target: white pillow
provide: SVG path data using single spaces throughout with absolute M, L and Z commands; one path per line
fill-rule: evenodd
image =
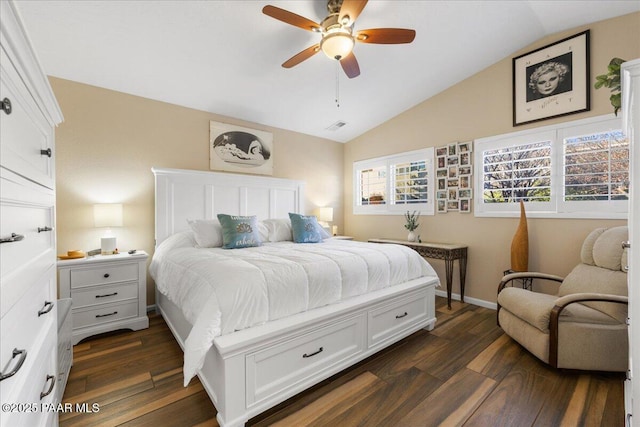
M 197 247 L 204 248 L 221 247 L 223 244 L 222 229 L 218 219 L 212 219 L 210 220 L 187 220 L 188 223 L 193 231 Z
M 268 228 L 264 222 L 265 221 L 258 221 L 257 225 L 258 231 L 258 233 L 262 242 L 264 242 L 268 241 L 269 232 Z
M 270 219 L 262 221 L 263 225 L 267 228 L 268 240 L 269 242 L 288 241 L 293 241 L 293 237 L 291 223 L 288 218 L 284 219 Z

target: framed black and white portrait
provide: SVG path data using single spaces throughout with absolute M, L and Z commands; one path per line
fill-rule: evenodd
M 515 126 L 556 117 L 590 110 L 590 99 L 589 80 L 590 76 L 589 57 L 589 42 L 590 30 L 580 33 L 517 57 L 513 59 L 513 125 Z
M 232 172 L 239 172 L 268 175 L 273 175 L 273 135 L 268 132 L 250 129 L 218 122 L 210 121 L 210 169 Z

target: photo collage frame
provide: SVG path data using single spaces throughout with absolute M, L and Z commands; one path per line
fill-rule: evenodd
M 473 141 L 452 143 L 445 146 L 436 148 L 436 211 L 439 213 L 456 212 L 465 213 L 470 213 L 472 209 L 473 188 L 473 167 L 472 163 L 473 155 Z

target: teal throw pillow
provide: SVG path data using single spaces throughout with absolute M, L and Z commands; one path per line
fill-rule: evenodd
M 322 242 L 323 238 L 320 232 L 321 227 L 320 227 L 315 216 L 308 216 L 292 213 L 288 213 L 291 221 L 293 236 L 293 241 L 296 243 L 317 243 Z
M 218 214 L 217 216 L 222 228 L 223 248 L 230 249 L 252 247 L 259 246 L 262 244 L 258 230 L 257 218 L 254 216 L 238 216 L 223 214 Z

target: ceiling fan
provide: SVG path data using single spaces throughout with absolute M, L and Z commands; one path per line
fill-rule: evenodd
M 302 62 L 322 50 L 328 57 L 339 61 L 344 71 L 349 78 L 357 77 L 360 73 L 359 65 L 352 51 L 355 43 L 392 44 L 410 43 L 414 40 L 416 32 L 411 29 L 389 28 L 381 28 L 362 30 L 354 32 L 354 24 L 357 18 L 367 3 L 367 0 L 328 0 L 327 5 L 329 15 L 319 24 L 299 15 L 274 6 L 268 5 L 263 8 L 262 13 L 291 25 L 310 31 L 320 33 L 322 37 L 320 42 L 296 54 L 281 65 L 285 68 L 290 68 Z

